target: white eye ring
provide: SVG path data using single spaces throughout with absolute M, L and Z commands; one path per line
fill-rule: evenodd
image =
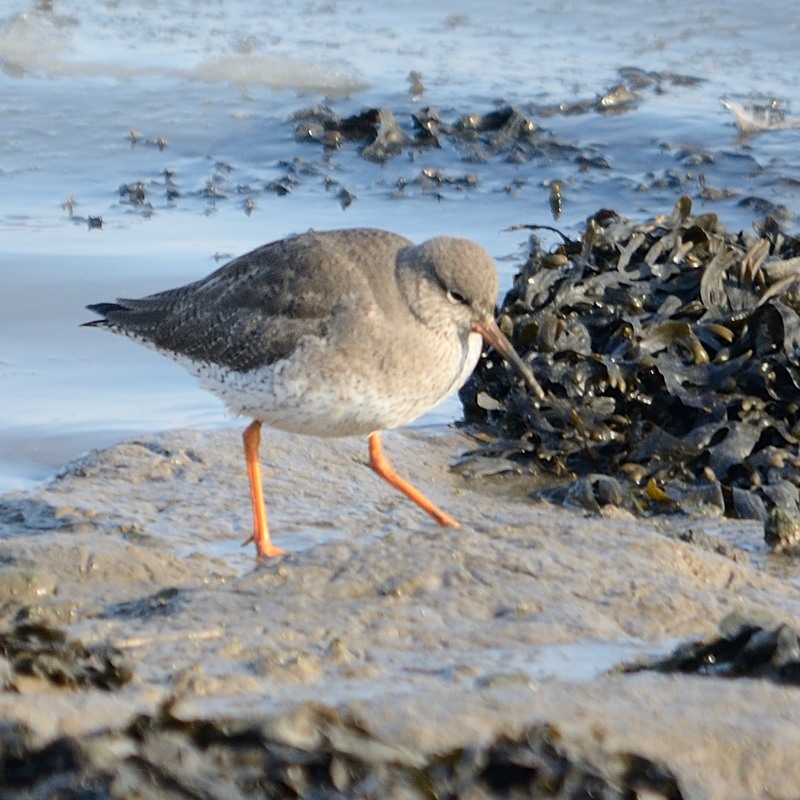
M 459 304 L 466 305 L 468 301 L 465 295 L 457 291 L 451 290 L 447 290 L 447 298 L 451 303 L 455 304 Z

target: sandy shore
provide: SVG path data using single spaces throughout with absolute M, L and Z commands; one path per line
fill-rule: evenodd
M 238 431 L 178 431 L 124 442 L 73 463 L 49 486 L 0 498 L 0 613 L 6 628 L 21 620 L 46 623 L 89 645 L 103 642 L 121 648 L 133 662 L 134 680 L 119 690 L 59 690 L 31 678 L 0 694 L 0 717 L 26 725 L 30 742 L 41 746 L 58 736 L 85 736 L 125 726 L 138 713 L 154 714 L 165 699 L 176 698 L 171 712 L 180 719 L 274 717 L 313 701 L 353 716 L 376 737 L 424 755 L 485 742 L 541 722 L 555 726 L 567 751 L 601 764 L 630 753 L 667 766 L 687 798 L 797 797 L 800 780 L 800 691 L 765 681 L 613 671 L 622 663 L 669 652 L 681 641 L 713 635 L 731 613 L 800 626 L 800 593 L 795 583 L 759 572 L 740 552 L 735 559 L 663 535 L 664 523 L 636 520 L 622 512 L 601 518 L 529 502 L 523 493 L 464 479 L 447 468 L 471 441 L 454 430 L 387 433 L 386 452 L 396 467 L 462 523 L 458 530 L 441 529 L 366 468 L 366 443 L 356 440 L 322 441 L 266 432 L 262 453 L 273 538 L 291 554 L 261 567 L 239 543 L 249 535 L 249 507 Z M 737 537 L 758 542 L 759 530 L 738 524 Z M 695 522 L 717 532 L 737 523 Z

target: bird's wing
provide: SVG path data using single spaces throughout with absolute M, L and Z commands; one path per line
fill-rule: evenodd
M 212 362 L 243 372 L 273 363 L 290 355 L 302 337 L 314 336 L 325 337 L 335 317 L 335 308 L 345 296 L 371 297 L 371 282 L 367 273 L 369 267 L 355 258 L 348 245 L 353 239 L 352 232 L 344 238 L 336 232 L 305 234 L 265 245 L 233 260 L 200 281 L 138 299 L 120 299 L 117 304 L 99 304 L 89 307 L 106 318 L 89 324 L 101 324 L 144 342 L 160 350 L 206 363 Z M 395 251 L 409 243 L 406 239 L 383 232 L 364 230 L 362 235 L 376 237 L 378 249 L 384 247 Z

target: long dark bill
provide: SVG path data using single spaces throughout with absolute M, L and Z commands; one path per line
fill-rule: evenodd
M 473 324 L 474 330 L 480 333 L 486 343 L 491 346 L 507 361 L 516 368 L 532 392 L 541 400 L 546 399 L 546 394 L 529 367 L 519 356 L 511 343 L 502 332 L 494 319 L 490 318 Z

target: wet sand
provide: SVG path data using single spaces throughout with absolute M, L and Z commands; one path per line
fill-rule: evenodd
M 800 594 L 795 584 L 757 571 L 741 553 L 734 559 L 662 535 L 672 523 L 637 520 L 620 511 L 601 518 L 530 502 L 517 490 L 461 477 L 448 468 L 473 442 L 453 429 L 395 431 L 386 435 L 386 452 L 396 467 L 462 523 L 458 530 L 441 529 L 368 470 L 366 444 L 357 440 L 314 440 L 267 432 L 262 450 L 267 499 L 274 539 L 291 554 L 261 567 L 240 544 L 249 534 L 249 507 L 238 431 L 177 431 L 130 440 L 75 461 L 49 486 L 0 498 L 0 611 L 4 628 L 20 620 L 46 623 L 85 643 L 119 646 L 133 662 L 134 679 L 115 691 L 58 689 L 33 678 L 17 681 L 16 691 L 0 692 L 0 718 L 27 726 L 30 746 L 43 746 L 58 736 L 82 737 L 122 729 L 139 713 L 156 715 L 164 702 L 174 698 L 170 713 L 179 719 L 272 719 L 314 702 L 354 718 L 375 737 L 423 757 L 516 734 L 539 722 L 553 725 L 565 752 L 603 766 L 631 753 L 665 766 L 674 776 L 684 797 L 796 797 L 800 776 L 795 753 L 800 745 L 800 693 L 767 681 L 613 671 L 623 663 L 671 651 L 677 642 L 713 635 L 731 613 L 799 626 Z M 717 534 L 737 525 L 737 537 L 757 539 L 759 532 L 725 520 L 693 521 Z

